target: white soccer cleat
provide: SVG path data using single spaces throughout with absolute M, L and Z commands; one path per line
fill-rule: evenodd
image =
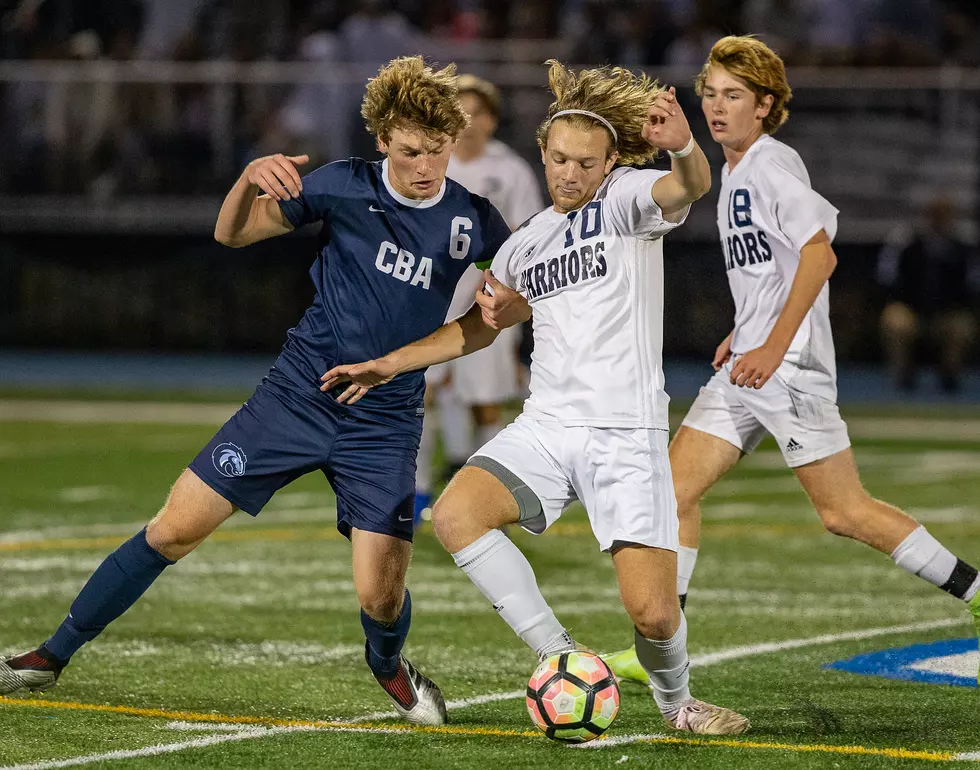
M 405 657 L 401 656 L 396 674 L 390 679 L 375 678 L 391 699 L 397 712 L 402 718 L 411 723 L 434 726 L 447 724 L 447 710 L 444 697 L 436 684 L 416 670 Z
M 20 690 L 39 691 L 49 690 L 54 687 L 63 667 L 54 661 L 43 656 L 44 651 L 32 650 L 19 655 L 0 659 L 0 695 L 8 695 Z
M 668 725 L 674 729 L 703 735 L 737 735 L 746 732 L 751 725 L 748 718 L 730 709 L 707 703 L 693 698 L 683 706 L 673 720 L 664 718 Z

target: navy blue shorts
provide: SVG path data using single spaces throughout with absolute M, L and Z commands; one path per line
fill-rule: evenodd
M 416 461 L 423 419 L 407 409 L 405 420 L 374 419 L 369 412 L 336 404 L 332 396 L 316 390 L 309 395 L 267 378 L 236 414 L 231 417 L 188 467 L 216 492 L 247 513 L 256 516 L 277 490 L 311 471 L 322 470 L 337 496 L 337 529 L 348 538 L 352 528 L 396 536 L 412 541 Z

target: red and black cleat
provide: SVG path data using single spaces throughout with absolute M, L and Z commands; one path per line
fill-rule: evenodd
M 32 691 L 41 691 L 51 689 L 55 684 L 65 664 L 57 659 L 43 647 L 18 655 L 0 660 L 0 695 L 6 695 L 25 689 Z
M 409 722 L 427 725 L 442 725 L 447 723 L 447 711 L 444 697 L 436 684 L 416 670 L 405 657 L 400 656 L 398 668 L 392 678 L 382 678 L 375 675 L 376 680 L 390 697 L 399 715 Z

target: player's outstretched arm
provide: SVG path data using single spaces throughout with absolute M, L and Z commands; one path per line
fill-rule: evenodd
M 679 221 L 685 208 L 708 192 L 711 186 L 710 168 L 706 157 L 694 138 L 684 112 L 676 100 L 676 90 L 672 87 L 659 95 L 649 111 L 648 120 L 643 129 L 643 134 L 649 143 L 668 151 L 671 155 L 671 172 L 655 181 L 652 190 L 652 195 L 667 221 Z
M 499 334 L 499 330 L 486 325 L 483 320 L 483 308 L 475 303 L 466 314 L 445 324 L 430 335 L 380 358 L 358 364 L 337 366 L 322 375 L 320 390 L 325 392 L 345 382 L 351 382 L 350 386 L 336 398 L 337 402 L 354 404 L 373 387 L 387 383 L 399 374 L 452 360 L 489 346 Z
M 799 264 L 785 304 L 765 343 L 760 347 L 749 351 L 738 359 L 731 372 L 731 384 L 761 389 L 781 363 L 804 319 L 837 265 L 837 259 L 825 230 L 821 229 L 801 248 Z
M 219 212 L 215 228 L 215 239 L 225 245 L 237 248 L 289 232 L 294 228 L 282 211 L 278 202 L 299 196 L 302 189 L 302 179 L 295 165 L 308 162 L 308 156 L 285 156 L 278 154 L 257 159 L 249 163 L 226 197 Z

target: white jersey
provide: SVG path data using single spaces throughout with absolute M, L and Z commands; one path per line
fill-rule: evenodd
M 735 305 L 734 332 L 731 347 L 734 355 L 741 355 L 764 344 L 787 300 L 799 263 L 801 249 L 821 228 L 833 240 L 837 227 L 837 209 L 811 188 L 808 174 L 798 152 L 765 134 L 756 140 L 730 173 L 727 164 L 722 168 L 722 184 L 718 203 L 717 218 L 726 270 Z M 801 325 L 787 352 L 780 372 L 794 388 L 836 400 L 836 376 L 835 353 L 829 318 L 829 288 L 825 285 Z
M 534 349 L 531 368 L 530 395 L 523 410 L 528 416 L 574 426 L 668 429 L 667 404 L 662 366 L 663 286 L 662 236 L 680 224 L 665 221 L 650 192 L 655 181 L 668 172 L 619 168 L 610 174 L 587 205 L 566 215 L 549 208 L 537 214 L 510 237 L 497 253 L 491 268 L 499 281 L 521 292 L 533 308 Z

